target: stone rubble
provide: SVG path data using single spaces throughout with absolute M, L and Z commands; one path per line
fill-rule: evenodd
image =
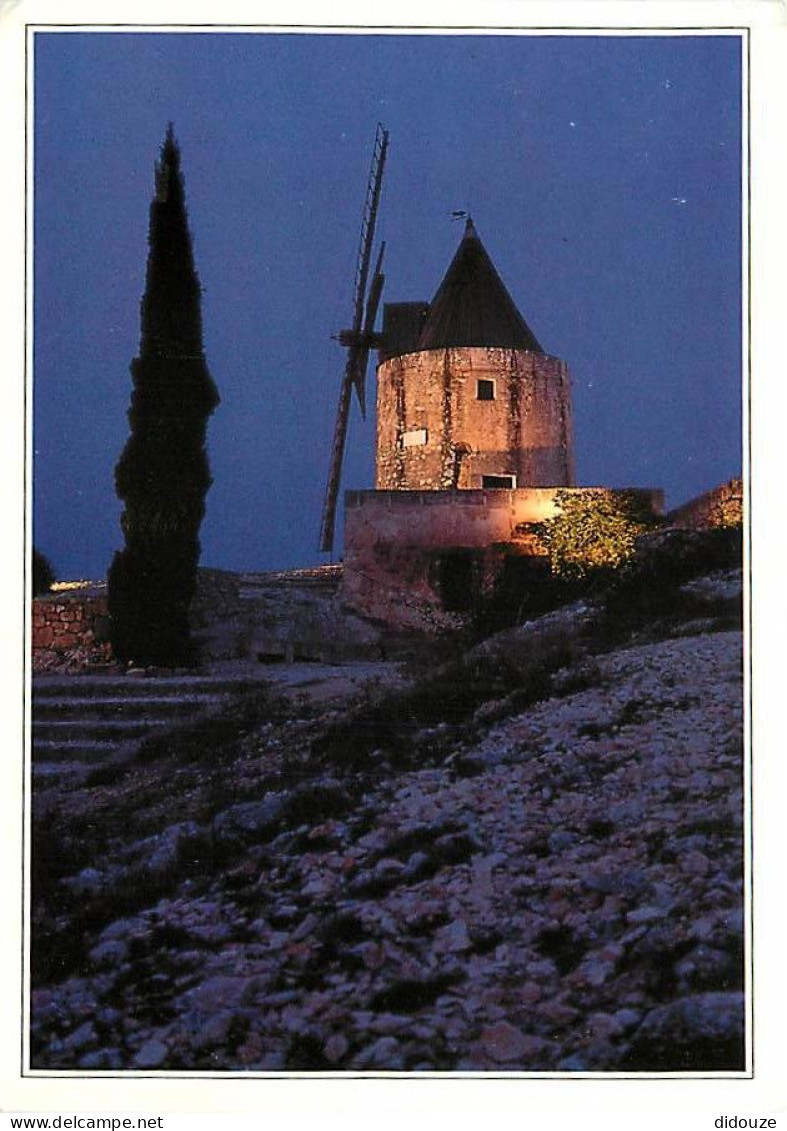
M 439 764 L 351 781 L 329 774 L 227 804 L 185 820 L 175 810 L 157 835 L 118 829 L 114 849 L 61 882 L 60 938 L 69 931 L 69 898 L 83 914 L 74 953 L 32 990 L 31 1064 L 35 1068 L 110 1071 L 538 1072 L 715 1071 L 743 1069 L 743 893 L 742 665 L 740 632 L 719 632 L 672 639 L 600 655 L 596 683 L 540 702 L 515 717 L 499 720 Z M 137 896 L 121 914 L 108 899 L 120 887 Z M 244 773 L 243 758 L 230 771 Z

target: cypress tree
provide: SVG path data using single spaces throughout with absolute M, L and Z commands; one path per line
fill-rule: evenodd
M 201 290 L 193 259 L 179 154 L 170 123 L 155 170 L 155 194 L 150 208 L 149 247 L 145 290 L 141 305 L 141 335 L 139 355 L 131 363 L 133 387 L 129 412 L 130 435 L 115 469 L 116 491 L 124 506 L 121 521 L 126 547 L 115 555 L 107 578 L 113 651 L 117 658 L 146 664 L 179 665 L 193 661 L 189 627 L 189 609 L 194 594 L 200 549 L 198 536 L 211 479 L 205 444 L 208 418 L 220 400 L 204 358 L 200 304 Z

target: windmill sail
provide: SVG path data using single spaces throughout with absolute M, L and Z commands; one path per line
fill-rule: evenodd
M 340 390 L 326 493 L 322 516 L 319 547 L 322 552 L 330 552 L 333 548 L 336 512 L 352 392 L 355 388 L 361 412 L 365 418 L 365 383 L 369 352 L 374 342 L 374 325 L 384 282 L 382 271 L 383 243 L 378 257 L 368 299 L 366 293 L 388 141 L 388 132 L 378 123 L 362 218 L 357 265 L 354 284 L 352 328 L 339 334 L 339 342 L 349 350 Z
M 382 271 L 382 262 L 385 249 L 385 241 L 381 245 L 368 297 L 360 344 L 353 379 L 354 385 L 361 413 L 364 421 L 366 416 L 366 403 L 365 388 L 369 354 L 371 346 L 374 342 L 374 327 L 381 297 L 385 277 Z

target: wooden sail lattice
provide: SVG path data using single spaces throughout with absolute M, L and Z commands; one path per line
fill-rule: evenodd
M 381 245 L 367 297 L 367 287 L 389 135 L 382 125 L 378 124 L 375 139 L 361 225 L 353 295 L 353 315 L 352 328 L 339 333 L 339 341 L 347 350 L 347 359 L 341 384 L 331 454 L 331 458 L 321 523 L 319 549 L 328 554 L 333 548 L 338 497 L 352 394 L 354 387 L 362 415 L 365 419 L 365 384 L 370 349 L 379 342 L 374 329 L 384 282 L 382 263 L 385 245 Z

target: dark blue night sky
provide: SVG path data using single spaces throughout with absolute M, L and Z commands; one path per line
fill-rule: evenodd
M 361 210 L 377 120 L 392 133 L 378 232 L 387 241 L 385 302 L 431 298 L 463 232 L 450 211 L 467 208 L 511 294 L 546 351 L 566 359 L 573 374 L 578 479 L 583 484 L 664 487 L 672 506 L 738 473 L 741 465 L 741 42 L 736 36 L 474 36 L 98 33 L 38 33 L 35 42 L 35 540 L 62 577 L 102 577 L 121 539 L 112 470 L 127 436 L 130 361 L 137 351 L 154 162 L 170 119 L 180 142 L 197 267 L 202 281 L 206 355 L 223 400 L 208 429 L 214 482 L 202 531 L 203 565 L 263 570 L 314 563 L 343 351 L 330 337 L 348 324 Z M 354 409 L 344 485 L 361 489 L 373 484 L 373 412 L 364 426 Z

